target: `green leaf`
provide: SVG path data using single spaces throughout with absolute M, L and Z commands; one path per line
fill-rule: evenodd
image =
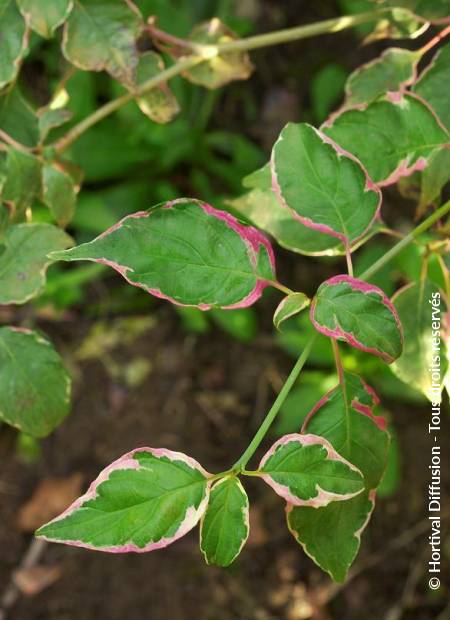
M 23 328 L 4 327 L 0 329 L 0 419 L 33 437 L 45 437 L 61 423 L 68 413 L 70 404 L 71 381 L 60 357 L 49 342 L 37 333 Z
M 22 14 L 28 25 L 39 34 L 43 37 L 48 38 L 52 37 L 56 28 L 60 26 L 67 18 L 73 6 L 72 0 L 35 0 L 16 0 Z
M 41 193 L 41 161 L 33 155 L 12 148 L 8 148 L 7 157 L 5 166 L 7 177 L 3 187 L 2 196 L 2 200 L 11 206 L 16 219 L 21 220 L 27 208 L 30 207 Z
M 416 16 L 410 11 L 404 8 L 394 8 L 388 13 L 387 13 L 378 20 L 374 29 L 363 41 L 366 44 L 385 39 L 415 39 L 425 32 L 430 25 Z M 394 1 L 394 6 L 398 7 L 398 3 Z M 369 9 L 373 11 L 373 4 Z M 378 4 L 376 8 L 381 8 Z
M 118 80 L 131 86 L 134 84 L 134 73 L 138 63 L 138 56 L 135 43 L 141 32 L 143 24 L 139 12 L 130 0 L 115 2 L 108 0 L 74 0 L 73 9 L 65 25 L 63 41 L 63 52 L 69 62 L 81 69 L 88 71 L 98 71 L 105 70 Z
M 209 495 L 208 473 L 193 459 L 181 453 L 144 447 L 127 453 L 103 470 L 84 495 L 77 500 L 57 518 L 40 528 L 35 534 L 48 540 L 108 552 L 146 552 L 165 547 L 184 535 L 196 525 L 207 507 Z
M 12 81 L 16 76 L 19 70 L 21 61 L 27 51 L 28 39 L 28 32 L 24 21 L 16 5 L 15 0 L 0 0 L 0 88 Z
M 401 289 L 393 296 L 393 302 L 403 325 L 404 333 L 404 346 L 402 354 L 391 367 L 395 375 L 404 382 L 412 385 L 418 389 L 432 402 L 440 402 L 443 385 L 433 388 L 432 383 L 432 374 L 429 369 L 436 366 L 436 356 L 440 347 L 440 369 L 439 371 L 442 384 L 447 367 L 445 339 L 443 335 L 445 327 L 444 316 L 447 310 L 445 299 L 434 284 L 427 280 L 421 283 L 413 283 Z
M 345 107 L 371 102 L 388 91 L 396 92 L 403 89 L 415 80 L 417 64 L 421 57 L 421 52 L 398 48 L 388 48 L 377 58 L 361 66 L 350 75 L 346 83 L 346 94 Z
M 428 102 L 446 127 L 450 132 L 450 110 L 449 99 L 446 85 L 450 82 L 450 42 L 437 51 L 431 62 L 420 75 L 419 80 L 413 85 L 413 91 Z
M 76 200 L 76 189 L 74 181 L 72 177 L 54 163 L 47 163 L 43 165 L 42 176 L 42 193 L 43 201 L 48 207 L 59 226 L 65 227 L 72 219 L 75 212 Z
M 318 401 L 305 420 L 302 431 L 323 437 L 328 441 L 339 454 L 359 468 L 364 477 L 365 485 L 368 490 L 376 488 L 382 477 L 386 467 L 389 439 L 384 418 L 374 415 L 373 408 L 380 403 L 378 398 L 373 390 L 358 376 L 350 373 L 345 373 L 343 383 L 336 386 Z
M 0 304 L 23 304 L 40 293 L 45 284 L 45 273 L 47 268 L 53 261 L 46 256 L 50 251 L 67 248 L 72 244 L 71 238 L 58 228 L 49 224 L 38 223 L 12 225 L 7 229 L 0 243 Z
M 374 506 L 374 492 L 365 492 L 347 501 L 333 502 L 327 506 L 318 508 L 287 506 L 287 521 L 289 530 L 308 556 L 321 568 L 329 574 L 333 580 L 340 582 L 345 581 L 348 571 L 356 556 L 360 545 L 360 537 L 367 524 Z
M 397 182 L 400 177 L 407 176 L 416 170 L 422 170 L 427 165 L 429 158 L 434 151 L 449 142 L 449 135 L 438 122 L 431 110 L 421 101 L 411 94 L 388 93 L 385 98 L 379 99 L 361 109 L 345 111 L 328 122 L 322 130 L 343 148 L 354 154 L 364 165 L 373 181 L 380 186 L 388 185 Z
M 307 255 L 339 255 L 345 252 L 342 242 L 338 239 L 305 226 L 292 216 L 291 212 L 280 204 L 270 186 L 270 175 L 268 187 L 263 190 L 256 188 L 236 199 L 225 201 L 228 206 L 239 215 L 251 221 L 254 225 L 268 233 L 283 247 L 291 251 Z
M 421 213 L 430 205 L 440 202 L 442 191 L 450 180 L 450 149 L 446 148 L 434 152 L 429 159 L 429 164 L 422 173 L 420 187 L 420 198 L 418 207 Z
M 390 441 L 386 468 L 377 490 L 377 496 L 382 498 L 394 496 L 400 486 L 402 480 L 401 463 L 402 459 L 397 437 L 394 428 L 390 424 L 389 429 Z
M 316 329 L 321 333 L 332 338 L 345 341 L 352 346 L 380 357 L 387 363 L 392 363 L 402 352 L 402 328 L 394 306 L 380 288 L 373 285 L 346 275 L 339 275 L 331 278 L 321 284 L 312 303 L 310 317 Z
M 136 98 L 136 102 L 143 113 L 156 123 L 166 123 L 172 120 L 180 110 L 178 103 L 167 84 L 168 83 L 161 83 L 149 91 L 144 95 Z M 140 55 L 136 73 L 136 83 L 139 85 L 162 72 L 165 68 L 163 58 L 153 50 Z
M 203 86 L 209 89 L 215 89 L 235 80 L 245 80 L 251 75 L 253 68 L 248 54 L 245 50 L 214 55 L 209 60 L 190 69 L 183 74 L 190 82 Z M 194 28 L 189 36 L 189 40 L 195 43 L 212 46 L 216 44 L 230 42 L 237 39 L 236 34 L 216 17 L 209 21 L 198 24 Z
M 365 488 L 361 471 L 337 453 L 326 439 L 313 435 L 290 434 L 282 437 L 273 445 L 263 458 L 259 466 L 258 475 L 282 497 L 293 505 L 318 507 L 325 506 L 331 502 L 346 500 L 360 493 Z
M 12 138 L 25 146 L 32 147 L 37 146 L 39 139 L 39 123 L 38 118 L 35 112 L 29 104 L 23 97 L 17 85 L 13 85 L 6 89 L 0 97 L 0 127 L 4 131 Z
M 258 299 L 266 286 L 273 282 L 275 276 L 272 250 L 266 238 L 254 228 L 244 226 L 230 215 L 193 199 L 178 199 L 149 210 L 129 215 L 93 241 L 63 252 L 53 252 L 50 257 L 55 260 L 89 260 L 109 265 L 117 271 L 131 284 L 142 288 L 151 294 L 182 305 L 197 306 L 204 310 L 216 307 L 231 309 L 250 305 Z
M 224 567 L 230 565 L 240 553 L 248 537 L 249 531 L 249 504 L 247 495 L 239 479 L 235 476 L 228 476 L 218 481 L 212 488 L 207 509 L 201 521 L 200 534 L 200 547 L 207 563 Z
M 373 184 L 358 161 L 343 151 L 323 134 L 310 125 L 289 123 L 285 126 L 273 148 L 272 157 L 272 174 L 274 186 L 281 204 L 290 209 L 293 214 L 306 226 L 340 239 L 344 244 L 349 245 L 364 235 L 374 221 L 381 203 L 381 193 Z
M 282 322 L 299 313 L 310 305 L 310 300 L 306 295 L 300 292 L 296 292 L 288 295 L 282 300 L 276 309 L 273 318 L 274 326 L 279 329 Z

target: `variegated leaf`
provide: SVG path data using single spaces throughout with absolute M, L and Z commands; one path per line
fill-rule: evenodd
M 193 459 L 179 452 L 144 447 L 136 449 L 124 455 L 103 470 L 84 495 L 79 498 L 62 514 L 39 529 L 35 534 L 47 540 L 112 553 L 137 552 L 147 552 L 167 546 L 186 534 L 198 523 L 206 508 L 209 497 L 208 473 Z

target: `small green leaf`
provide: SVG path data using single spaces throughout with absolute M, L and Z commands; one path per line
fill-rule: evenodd
M 446 23 L 450 22 L 450 0 L 384 0 L 384 5 L 395 7 L 404 7 L 404 10 L 409 12 L 420 18 L 424 21 L 435 23 Z M 393 11 L 399 9 L 393 9 Z
M 245 80 L 250 76 L 253 70 L 247 51 L 237 51 L 213 55 L 209 60 L 190 69 L 183 74 L 191 82 L 205 87 L 209 89 L 215 89 L 235 80 Z M 188 38 L 193 42 L 213 46 L 219 43 L 231 42 L 237 38 L 234 32 L 227 27 L 218 18 L 214 18 L 209 21 L 196 25 Z
M 15 78 L 19 70 L 21 61 L 27 51 L 28 39 L 28 32 L 24 21 L 16 5 L 15 0 L 0 0 L 0 89 Z
M 46 256 L 50 251 L 67 248 L 72 244 L 71 238 L 58 228 L 49 224 L 38 223 L 12 225 L 7 229 L 1 242 L 2 250 L 0 254 L 0 304 L 22 304 L 39 294 L 45 284 L 45 271 L 52 261 Z
M 180 109 L 177 101 L 167 84 L 168 83 L 161 83 L 149 91 L 144 95 L 136 98 L 136 102 L 143 113 L 156 123 L 167 123 L 173 119 Z M 164 68 L 164 61 L 160 55 L 152 51 L 148 51 L 140 56 L 136 72 L 136 83 L 139 85 L 160 73 Z
M 311 81 L 311 105 L 314 115 L 315 121 L 320 124 L 325 120 L 335 105 L 342 97 L 347 75 L 347 71 L 342 65 L 334 63 L 328 63 L 315 74 Z
M 373 184 L 358 161 L 343 151 L 323 134 L 310 125 L 289 123 L 285 126 L 273 148 L 272 155 L 272 173 L 273 185 L 281 204 L 290 209 L 293 214 L 306 226 L 339 239 L 346 245 L 350 245 L 365 234 L 372 224 L 378 212 L 381 202 L 381 193 Z
M 396 183 L 400 177 L 409 175 L 416 170 L 423 170 L 433 152 L 449 142 L 449 135 L 439 123 L 430 109 L 412 94 L 388 93 L 385 98 L 379 99 L 361 109 L 344 111 L 323 126 L 322 130 L 342 147 L 355 155 L 364 165 L 373 181 L 380 186 Z
M 450 148 L 444 148 L 433 153 L 430 158 L 428 166 L 424 170 L 421 175 L 420 190 L 420 198 L 418 208 L 420 212 L 424 212 L 427 207 L 433 204 L 440 202 L 442 191 L 450 180 Z
M 299 313 L 310 305 L 310 300 L 306 295 L 300 292 L 296 293 L 292 293 L 286 296 L 280 303 L 276 309 L 273 318 L 273 322 L 276 329 L 280 329 L 281 323 L 293 316 Z
M 376 488 L 380 481 L 386 467 L 389 439 L 384 418 L 374 415 L 373 409 L 379 402 L 375 392 L 356 375 L 345 372 L 342 384 L 338 384 L 317 402 L 308 415 L 301 431 L 321 436 L 328 440 L 336 451 L 342 456 L 360 469 L 364 477 L 365 485 L 368 490 Z
M 321 568 L 329 574 L 333 580 L 340 582 L 345 581 L 348 571 L 356 556 L 360 545 L 360 537 L 368 522 L 374 506 L 374 493 L 366 491 L 351 499 L 340 502 L 333 502 L 325 507 L 314 508 L 308 507 L 287 506 L 287 521 L 289 530 L 308 556 Z
M 274 489 L 277 494 L 293 505 L 318 507 L 325 506 L 330 502 L 346 500 L 360 493 L 365 488 L 361 471 L 337 453 L 326 439 L 313 435 L 290 434 L 282 437 L 273 445 L 263 458 L 260 464 L 258 473 L 261 478 Z
M 16 0 L 22 14 L 28 25 L 39 34 L 43 37 L 48 38 L 52 37 L 56 28 L 60 26 L 67 18 L 73 6 L 72 0 Z
M 43 165 L 42 176 L 42 193 L 43 201 L 48 207 L 59 226 L 65 227 L 72 219 L 75 212 L 76 198 L 76 188 L 72 177 L 54 163 L 47 163 Z
M 33 147 L 37 145 L 39 140 L 39 121 L 35 112 L 27 101 L 23 97 L 17 85 L 15 84 L 5 90 L 0 97 L 0 127 L 12 138 L 25 146 Z
M 434 284 L 427 280 L 421 283 L 413 283 L 401 289 L 393 296 L 393 302 L 403 325 L 404 333 L 404 346 L 402 354 L 391 367 L 395 375 L 404 382 L 412 385 L 421 391 L 431 402 L 440 402 L 442 388 L 432 386 L 432 374 L 429 369 L 433 367 L 438 349 L 440 349 L 440 367 L 439 374 L 443 383 L 447 367 L 447 362 L 445 354 L 446 346 L 443 330 L 445 329 L 444 317 L 447 310 L 445 299 Z M 434 373 L 435 378 L 439 373 Z
M 393 305 L 380 288 L 344 274 L 333 277 L 321 284 L 312 303 L 310 317 L 316 329 L 321 333 L 332 338 L 346 341 L 352 346 L 380 357 L 387 363 L 392 363 L 402 352 L 402 330 L 400 321 Z
M 200 535 L 200 547 L 207 563 L 225 567 L 230 565 L 240 553 L 248 537 L 249 531 L 249 504 L 247 495 L 239 479 L 235 476 L 228 476 L 218 481 L 213 487 L 211 491 L 209 503 L 201 522 Z
M 421 56 L 420 52 L 399 48 L 388 48 L 377 58 L 361 66 L 350 75 L 346 83 L 346 94 L 345 107 L 370 102 L 389 91 L 396 92 L 401 90 L 413 82 L 416 76 L 416 68 Z
M 394 2 L 394 8 L 379 19 L 373 31 L 364 39 L 364 43 L 366 44 L 385 39 L 415 39 L 425 32 L 430 25 L 416 16 L 410 11 L 404 8 L 398 8 L 400 3 Z M 373 3 L 369 9 L 373 10 Z
M 195 306 L 205 310 L 215 307 L 230 309 L 251 305 L 260 297 L 264 288 L 272 283 L 275 279 L 273 254 L 267 239 L 256 229 L 242 225 L 230 215 L 194 199 L 179 199 L 126 217 L 94 240 L 64 252 L 53 252 L 51 258 L 55 260 L 89 260 L 109 265 L 117 271 L 131 284 L 139 287 L 156 296 L 182 305 Z
M 71 385 L 70 377 L 64 367 L 61 359 L 49 342 L 35 332 L 21 328 L 4 327 L 0 329 L 0 419 L 9 424 L 34 437 L 45 437 L 60 424 L 69 412 Z
M 134 85 L 134 73 L 138 63 L 138 56 L 136 48 L 136 40 L 141 32 L 143 26 L 140 14 L 130 0 L 115 2 L 108 0 L 74 0 L 73 9 L 65 25 L 63 41 L 63 52 L 69 62 L 81 69 L 88 71 L 98 71 L 105 70 L 118 80 L 130 86 Z
M 12 208 L 14 218 L 17 220 L 23 219 L 26 209 L 31 206 L 41 193 L 41 161 L 33 155 L 12 148 L 8 148 L 5 168 L 7 177 L 4 184 L 2 194 L 2 200 Z
M 450 132 L 450 108 L 448 94 L 446 86 L 450 80 L 450 42 L 437 51 L 430 64 L 426 67 L 413 87 L 413 91 L 428 102 L 446 127 Z
M 181 453 L 144 447 L 127 453 L 103 470 L 84 495 L 77 500 L 57 518 L 40 528 L 35 534 L 47 540 L 111 553 L 146 552 L 165 547 L 182 537 L 196 525 L 206 509 L 209 497 L 208 473 L 193 459 Z

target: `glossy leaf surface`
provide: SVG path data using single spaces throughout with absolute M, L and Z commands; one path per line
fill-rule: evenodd
M 248 537 L 249 531 L 249 504 L 247 495 L 239 479 L 235 476 L 228 476 L 218 481 L 212 488 L 208 505 L 201 522 L 200 535 L 200 546 L 207 563 L 222 566 L 229 566 L 239 554 Z
M 319 436 L 292 434 L 281 437 L 264 456 L 259 467 L 259 474 L 275 491 L 279 495 L 293 505 L 318 507 L 325 506 L 330 502 L 346 500 L 360 493 L 364 486 L 363 479 L 360 471 L 336 452 L 328 441 Z
M 372 224 L 378 212 L 381 202 L 381 194 L 368 177 L 361 165 L 321 133 L 310 125 L 289 123 L 282 131 L 272 150 L 272 180 L 274 189 L 281 204 L 288 208 L 304 225 L 337 238 L 349 245 L 363 235 Z
M 208 474 L 195 460 L 183 454 L 164 449 L 139 448 L 121 457 L 103 470 L 84 495 L 77 500 L 61 515 L 38 530 L 36 534 L 48 540 L 113 553 L 152 551 L 167 546 L 183 536 L 197 524 L 207 505 L 209 494 Z
M 388 363 L 393 362 L 402 352 L 402 333 L 401 324 L 393 305 L 380 288 L 344 274 L 333 277 L 321 284 L 311 305 L 310 317 L 315 327 L 319 332 L 332 338 L 345 341 L 355 347 L 378 356 Z
M 140 287 L 154 295 L 182 305 L 197 306 L 204 310 L 214 307 L 232 308 L 249 306 L 259 298 L 263 290 L 275 277 L 272 250 L 266 238 L 254 228 L 242 225 L 232 216 L 193 199 L 180 199 L 155 208 L 128 216 L 93 241 L 64 252 L 53 253 L 52 258 L 56 260 L 89 260 L 111 266 L 123 276 L 129 283 Z
M 416 170 L 423 170 L 433 152 L 449 142 L 449 135 L 438 121 L 430 108 L 412 95 L 393 93 L 368 105 L 363 109 L 356 109 L 345 111 L 334 118 L 323 127 L 323 131 L 345 149 L 353 153 L 364 165 L 373 181 L 381 186 L 397 182 L 400 177 L 407 176 Z

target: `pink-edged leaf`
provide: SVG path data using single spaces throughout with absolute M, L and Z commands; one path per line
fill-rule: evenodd
M 297 124 L 290 123 L 285 126 L 273 148 L 271 162 L 273 188 L 281 204 L 289 209 L 293 215 L 306 226 L 339 239 L 348 247 L 364 235 L 374 222 L 381 206 L 381 193 L 374 185 L 358 160 L 352 155 L 344 150 L 327 136 L 313 127 L 305 123 Z
M 298 506 L 310 506 L 315 508 L 325 506 L 331 502 L 346 500 L 362 492 L 364 485 L 362 474 L 358 468 L 338 454 L 326 439 L 312 434 L 290 434 L 282 437 L 272 446 L 262 459 L 258 471 L 259 476 L 274 489 L 276 493 L 292 504 Z
M 428 102 L 439 118 L 450 132 L 450 108 L 447 85 L 450 79 L 450 43 L 447 43 L 437 51 L 429 65 L 424 69 L 419 78 L 413 87 L 413 91 L 423 99 Z
M 77 500 L 62 514 L 39 529 L 35 535 L 47 540 L 112 553 L 147 552 L 168 546 L 191 530 L 199 521 L 207 506 L 210 486 L 209 475 L 198 462 L 184 454 L 168 450 L 143 447 L 127 453 L 103 470 L 84 495 Z
M 329 574 L 334 581 L 343 582 L 347 575 L 348 571 L 358 552 L 362 533 L 367 525 L 374 507 L 375 499 L 375 491 L 366 491 L 346 501 L 332 503 L 327 506 L 316 509 L 309 507 L 298 507 L 288 504 L 286 509 L 288 526 L 289 530 L 308 556 L 321 568 Z
M 80 245 L 67 252 L 53 252 L 51 258 L 55 260 L 88 260 L 108 265 L 117 271 L 131 284 L 144 289 L 149 293 L 179 305 L 196 306 L 203 310 L 218 307 L 229 309 L 247 307 L 259 299 L 265 287 L 273 283 L 275 276 L 274 257 L 270 243 L 257 229 L 242 224 L 233 216 L 195 199 L 180 199 L 160 205 L 152 209 L 127 216 L 93 241 Z
M 402 327 L 394 306 L 381 289 L 371 284 L 346 275 L 339 275 L 331 278 L 321 284 L 311 305 L 310 316 L 313 325 L 320 333 L 339 340 L 343 340 L 355 347 L 380 357 L 387 363 L 392 363 L 402 353 L 403 338 Z
M 362 104 L 334 115 L 322 126 L 322 131 L 338 143 L 344 149 L 354 154 L 364 165 L 373 181 L 380 187 L 396 183 L 400 178 L 424 169 L 427 165 L 430 157 L 434 152 L 450 142 L 450 136 L 430 106 L 418 96 L 410 93 L 387 93 L 385 97 L 368 104 Z
M 379 403 L 379 399 L 373 389 L 369 386 L 357 375 L 345 372 L 340 383 L 327 393 L 319 400 L 306 417 L 302 428 L 302 432 L 319 435 L 329 441 L 337 452 L 360 469 L 364 477 L 365 485 L 368 490 L 376 488 L 380 481 L 386 468 L 389 445 L 389 435 L 386 428 L 386 420 L 381 416 L 375 414 L 374 409 Z

